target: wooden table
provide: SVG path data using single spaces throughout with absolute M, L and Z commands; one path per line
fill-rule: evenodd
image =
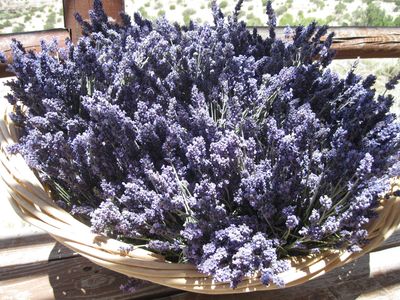
M 167 299 L 171 300 L 240 299 L 369 299 L 400 299 L 400 230 L 384 244 L 373 252 L 346 266 L 335 270 L 303 285 L 280 290 L 230 296 L 208 296 L 183 292 L 155 285 L 149 285 L 132 294 L 125 294 L 120 291 L 119 286 L 127 281 L 127 277 L 97 266 L 61 245 L 53 241 L 51 237 L 46 234 L 25 235 L 12 238 L 0 239 L 0 300 L 23 299 Z
M 0 300 L 51 299 L 151 299 L 178 300 L 199 300 L 214 299 L 218 300 L 249 299 L 259 300 L 280 299 L 298 300 L 303 299 L 400 299 L 400 231 L 398 231 L 378 249 L 354 262 L 333 271 L 303 285 L 275 291 L 228 296 L 208 296 L 183 292 L 155 285 L 149 285 L 144 287 L 132 294 L 125 294 L 119 290 L 120 285 L 127 281 L 127 277 L 97 266 L 56 242 L 47 234 L 24 223 L 13 212 L 4 196 L 0 201 Z M 7 92 L 0 79 L 0 98 Z M 4 189 L 0 184 L 0 195 L 4 195 Z

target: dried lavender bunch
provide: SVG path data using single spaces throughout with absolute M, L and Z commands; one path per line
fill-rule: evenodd
M 18 78 L 8 83 L 13 92 L 7 99 L 16 107 L 12 117 L 23 131 L 20 141 L 9 150 L 22 154 L 26 161 L 56 193 L 58 203 L 76 215 L 89 221 L 93 230 L 165 255 L 167 259 L 195 264 L 200 271 L 211 275 L 218 281 L 229 281 L 234 288 L 246 276 L 260 274 L 263 284 L 285 285 L 278 275 L 289 268 L 287 257 L 334 249 L 357 251 L 366 243 L 367 232 L 364 227 L 374 216 L 379 197 L 389 189 L 391 177 L 399 176 L 400 125 L 389 111 L 394 99 L 389 95 L 375 96 L 373 75 L 363 79 L 351 70 L 343 80 L 328 67 L 335 53 L 330 49 L 333 35 L 327 35 L 327 26 L 318 27 L 316 23 L 287 30 L 288 38 L 281 40 L 276 37 L 274 12 L 268 1 L 269 36 L 263 39 L 255 30 L 249 33 L 245 23 L 236 20 L 243 0 L 238 3 L 232 16 L 226 18 L 214 2 L 213 6 L 214 26 L 193 23 L 182 27 L 161 18 L 153 23 L 134 13 L 133 21 L 123 13 L 123 24 L 119 25 L 109 21 L 100 1 L 96 0 L 88 24 L 78 15 L 84 35 L 75 46 L 69 40 L 65 49 L 59 49 L 56 43 L 43 43 L 40 53 L 26 52 L 18 41 L 13 42 L 13 62 L 10 68 Z

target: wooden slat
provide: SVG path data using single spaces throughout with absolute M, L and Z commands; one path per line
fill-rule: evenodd
M 206 296 L 183 292 L 155 285 L 145 286 L 132 295 L 125 295 L 120 291 L 119 286 L 127 281 L 127 277 L 95 265 L 58 243 L 54 242 L 49 235 L 41 235 L 21 237 L 17 239 L 6 239 L 0 240 L 0 294 L 9 297 L 17 297 L 19 293 L 25 292 L 29 294 L 31 299 L 86 299 L 131 299 L 206 300 L 210 299 L 241 300 L 249 299 L 249 294 L 229 296 Z M 400 231 L 396 231 L 381 247 L 356 261 L 326 274 L 301 286 L 274 291 L 251 293 L 251 299 L 336 299 L 354 299 L 358 294 L 372 293 L 363 299 L 374 299 L 381 294 L 389 299 L 394 295 L 400 292 Z
M 149 299 L 166 296 L 176 292 L 175 290 L 155 285 L 145 285 L 133 294 L 127 294 L 120 291 L 120 286 L 128 281 L 127 277 L 96 265 L 56 242 L 47 235 L 36 236 L 42 242 L 37 244 L 23 243 L 21 239 L 17 242 L 12 241 L 8 243 L 14 247 L 7 247 L 7 241 L 1 241 L 0 258 L 0 298 L 5 297 L 9 299 L 18 299 L 25 297 L 24 299 L 111 299 L 144 299 L 150 295 Z
M 44 262 L 63 259 L 68 259 L 79 255 L 65 247 L 60 247 L 60 245 L 55 243 L 53 239 L 48 235 L 41 235 L 39 236 L 33 236 L 38 239 L 32 241 L 32 239 L 28 240 L 25 244 L 16 243 L 12 246 L 0 249 L 1 258 L 0 263 L 0 269 L 6 270 L 12 266 L 18 265 L 20 266 L 41 264 Z M 8 276 L 11 274 L 4 271 L 4 274 L 0 274 L 0 280 L 4 280 L 3 276 Z
M 5 229 L 10 231 L 8 235 L 0 238 L 0 251 L 4 249 L 21 247 L 29 245 L 34 245 L 48 243 L 54 243 L 54 239 L 46 233 L 32 234 L 20 234 L 21 227 L 17 227 L 16 229 L 12 229 L 5 227 Z M 16 218 L 15 223 L 22 222 L 24 221 L 17 219 Z M 6 202 L 5 205 L 9 205 Z M 3 225 L 5 224 L 0 224 Z
M 81 34 L 81 29 L 78 23 L 76 22 L 74 14 L 77 12 L 86 20 L 89 16 L 88 11 L 92 8 L 93 0 L 63 0 L 64 10 L 64 23 L 66 28 L 71 30 L 71 37 L 75 43 Z M 113 0 L 111 1 L 103 1 L 103 5 L 106 12 L 108 16 L 119 22 L 121 21 L 120 12 L 124 10 L 125 7 L 124 0 Z
M 26 50 L 31 50 L 36 51 L 40 50 L 40 40 L 50 41 L 55 38 L 58 42 L 62 48 L 65 44 L 65 39 L 69 37 L 69 32 L 65 29 L 53 29 L 51 30 L 41 31 L 20 33 L 16 34 L 6 34 L 0 35 L 0 51 L 6 55 L 7 61 L 9 64 L 11 61 L 11 50 L 10 46 L 12 39 L 19 40 L 24 46 Z M 5 77 L 14 75 L 6 71 L 6 65 L 0 63 L 0 77 Z
M 212 296 L 195 294 L 186 292 L 164 298 L 163 300 L 244 300 L 250 299 L 255 300 L 264 300 L 287 299 L 293 300 L 320 299 L 362 299 L 366 300 L 385 299 L 400 299 L 400 247 L 395 247 L 370 253 L 353 262 L 342 267 L 334 270 L 318 278 L 301 285 L 289 288 L 282 289 L 263 292 L 257 292 L 250 294 L 230 295 Z
M 372 58 L 395 58 L 400 57 L 400 28 L 380 27 L 332 27 L 330 30 L 336 33 L 333 44 L 333 48 L 337 51 L 335 59 Z M 9 56 L 9 45 L 12 38 L 19 40 L 29 49 L 38 50 L 40 39 L 48 40 L 55 36 L 61 44 L 70 33 L 65 29 L 52 30 L 29 33 L 0 35 L 0 51 L 4 52 Z M 79 11 L 85 18 L 89 17 L 87 11 L 90 7 L 91 0 L 64 0 L 65 12 L 65 23 L 67 28 L 71 28 L 72 38 L 76 41 L 80 33 L 80 29 L 73 16 L 74 12 Z M 108 1 L 104 4 L 107 12 L 119 22 L 119 13 L 123 7 L 123 0 L 112 1 Z M 0 77 L 11 76 L 12 74 L 5 72 L 6 66 L 0 63 Z M 266 36 L 269 28 L 258 28 L 261 35 Z M 283 27 L 277 28 L 278 36 L 283 37 Z
M 400 57 L 400 27 L 330 27 L 328 32 L 335 32 L 335 36 L 333 40 L 333 44 L 332 48 L 336 50 L 336 54 L 335 59 L 351 59 L 359 57 L 362 58 L 395 58 Z M 262 27 L 257 29 L 264 38 L 268 33 L 268 27 Z M 278 37 L 284 38 L 284 27 L 277 27 L 277 33 Z
M 336 59 L 344 58 L 391 58 L 389 57 L 395 58 L 400 57 L 400 28 L 380 27 L 349 27 L 345 28 L 341 27 L 334 27 L 329 30 L 336 32 L 336 35 L 334 39 L 333 48 L 337 50 Z
M 400 247 L 400 226 L 397 231 L 396 231 L 381 245 L 377 247 L 374 251 L 378 251 L 390 248 L 399 247 Z
M 147 296 L 151 295 L 150 299 L 155 299 L 152 297 L 163 297 L 175 292 L 174 290 L 154 285 L 148 285 L 141 288 L 133 294 L 128 294 L 121 291 L 120 286 L 128 281 L 127 277 L 109 270 L 99 267 L 81 256 L 69 259 L 57 260 L 41 264 L 17 266 L 7 269 L 0 269 L 0 271 L 6 273 L 0 283 L 0 295 L 9 299 L 20 299 L 21 296 L 25 296 L 25 299 L 39 300 L 44 299 L 143 299 Z

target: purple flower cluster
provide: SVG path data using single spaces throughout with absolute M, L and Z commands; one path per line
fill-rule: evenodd
M 234 288 L 245 276 L 261 275 L 262 283 L 284 285 L 278 275 L 288 269 L 287 257 L 340 248 L 356 251 L 365 244 L 367 232 L 364 227 L 375 215 L 373 211 L 379 198 L 388 190 L 390 177 L 399 176 L 400 125 L 389 111 L 394 99 L 389 95 L 375 96 L 374 77 L 361 78 L 351 70 L 343 80 L 328 68 L 335 53 L 330 49 L 333 34 L 326 36 L 328 27 L 312 24 L 295 28 L 290 39 L 282 41 L 275 34 L 276 19 L 268 1 L 269 37 L 263 39 L 255 29 L 252 33 L 237 18 L 243 0 L 239 1 L 232 16 L 226 18 L 214 3 L 213 8 L 214 26 L 192 23 L 183 27 L 161 18 L 153 23 L 136 14 L 132 18 L 122 14 L 124 23 L 120 25 L 108 20 L 100 1 L 96 0 L 88 23 L 77 16 L 85 35 L 74 45 L 68 41 L 66 48 L 60 50 L 56 43 L 43 43 L 40 53 L 26 52 L 18 41 L 12 42 L 13 62 L 10 68 L 18 78 L 8 83 L 13 92 L 7 98 L 15 107 L 12 118 L 22 129 L 21 141 L 10 149 L 23 155 L 26 161 L 55 192 L 57 201 L 76 215 L 89 221 L 94 231 L 164 254 L 170 260 L 195 264 L 200 271 L 212 275 L 217 281 L 229 281 Z

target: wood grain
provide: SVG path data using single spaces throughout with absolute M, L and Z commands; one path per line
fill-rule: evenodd
M 37 264 L 26 266 L 18 266 L 11 270 L 7 270 L 8 275 L 2 277 L 0 284 L 0 295 L 7 296 L 12 299 L 22 292 L 28 295 L 28 299 L 135 299 L 150 294 L 158 297 L 170 294 L 172 290 L 158 286 L 147 286 L 140 289 L 134 294 L 123 293 L 120 289 L 120 285 L 126 283 L 128 279 L 126 276 L 119 274 L 97 266 L 81 256 L 73 258 L 51 261 L 47 263 Z
M 76 21 L 74 16 L 77 12 L 81 15 L 83 19 L 88 19 L 89 16 L 88 11 L 92 8 L 93 0 L 63 0 L 64 10 L 64 21 L 65 27 L 71 31 L 71 38 L 75 43 L 81 35 L 81 29 L 79 25 Z M 120 22 L 121 20 L 120 16 L 120 12 L 124 10 L 125 7 L 124 0 L 114 0 L 110 1 L 103 1 L 103 4 L 105 11 L 109 17 L 113 18 L 115 21 Z
M 353 27 L 330 27 L 328 32 L 334 32 L 335 34 L 332 47 L 336 52 L 335 59 L 350 59 L 359 57 L 362 58 L 395 58 L 400 57 L 400 27 Z M 268 33 L 268 28 L 263 27 L 258 29 L 261 35 L 265 37 Z M 283 27 L 277 27 L 277 35 L 282 38 L 284 38 Z
M 129 295 L 120 292 L 119 286 L 127 281 L 127 277 L 100 267 L 94 264 L 53 240 L 50 236 L 42 234 L 11 239 L 0 240 L 0 299 L 6 296 L 10 299 L 131 299 L 198 300 L 218 299 L 234 300 L 249 299 L 249 294 L 227 296 L 210 296 L 187 293 L 155 285 L 148 285 Z M 379 296 L 389 299 L 400 294 L 400 231 L 397 231 L 381 246 L 376 250 L 352 263 L 326 274 L 321 277 L 299 286 L 287 289 L 250 294 L 252 299 L 292 299 L 296 300 L 309 299 L 354 299 L 361 296 L 367 299 L 375 299 Z
M 220 300 L 243 300 L 247 299 L 260 300 L 291 299 L 289 300 L 323 299 L 400 299 L 400 247 L 396 247 L 373 252 L 345 266 L 330 272 L 318 278 L 298 286 L 283 289 L 264 292 L 256 292 L 251 294 L 229 295 L 221 295 L 210 296 L 191 293 L 183 293 L 163 298 L 163 300 L 207 300 L 211 299 Z
M 65 39 L 69 37 L 69 31 L 65 29 L 54 29 L 50 30 L 33 32 L 29 32 L 14 34 L 6 34 L 0 35 L 0 52 L 4 53 L 7 59 L 7 63 L 11 63 L 12 59 L 10 46 L 13 39 L 20 41 L 24 46 L 26 50 L 39 51 L 40 49 L 40 44 L 41 40 L 50 41 L 56 39 L 62 48 L 65 44 Z M 0 63 L 0 77 L 7 77 L 15 75 L 7 70 L 7 65 Z
M 20 241 L 16 243 L 12 241 L 8 243 L 14 247 L 7 247 L 6 241 L 2 240 L 2 249 L 0 249 L 0 300 L 5 298 L 10 299 L 123 299 L 144 299 L 148 296 L 155 297 L 162 297 L 176 292 L 175 290 L 155 285 L 146 285 L 133 294 L 127 294 L 120 291 L 120 286 L 128 281 L 127 277 L 118 273 L 99 267 L 60 244 L 56 243 L 48 236 L 38 236 L 40 243 L 32 244 Z
M 400 27 L 331 27 L 329 30 L 335 32 L 332 48 L 336 50 L 336 59 L 365 58 L 395 58 L 400 57 Z M 80 35 L 81 29 L 75 20 L 74 13 L 79 12 L 85 19 L 88 18 L 88 10 L 91 9 L 92 0 L 64 0 L 64 13 L 65 29 L 59 29 L 28 33 L 0 35 L 0 50 L 6 53 L 9 63 L 10 61 L 10 50 L 9 45 L 12 38 L 19 40 L 24 44 L 27 49 L 38 50 L 40 45 L 40 39 L 48 40 L 54 37 L 62 44 L 66 37 L 71 36 L 73 41 L 76 42 Z M 115 0 L 113 1 L 105 1 L 104 6 L 107 14 L 119 23 L 120 19 L 119 13 L 124 9 L 124 0 Z M 0 77 L 12 76 L 12 73 L 6 71 L 6 65 L 0 63 Z M 259 33 L 265 37 L 268 32 L 268 28 L 264 27 L 258 27 Z M 277 27 L 277 36 L 283 38 L 283 27 Z

